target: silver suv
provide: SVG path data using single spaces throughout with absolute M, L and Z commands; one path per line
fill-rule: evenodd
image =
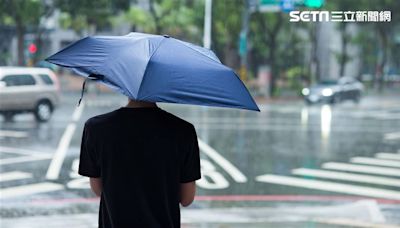
M 51 117 L 52 113 L 59 103 L 60 93 L 60 89 L 59 82 L 54 72 L 46 68 L 11 67 L 0 67 L 0 112 L 4 117 L 6 121 L 12 120 L 13 116 L 18 113 L 27 112 L 33 112 L 37 121 L 42 122 L 48 121 Z

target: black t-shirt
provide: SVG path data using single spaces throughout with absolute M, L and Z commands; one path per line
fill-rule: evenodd
M 131 228 L 136 227 L 180 227 L 180 184 L 194 181 L 200 178 L 200 164 L 199 151 L 196 133 L 193 125 L 157 107 L 153 108 L 128 108 L 124 107 L 109 113 L 93 117 L 86 122 L 83 133 L 79 169 L 79 174 L 90 177 L 102 177 L 102 190 L 99 215 L 99 227 Z

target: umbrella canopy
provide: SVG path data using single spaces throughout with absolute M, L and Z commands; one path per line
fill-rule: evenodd
M 100 81 L 110 87 L 135 100 L 154 102 L 162 102 L 238 108 L 260 111 L 247 89 L 233 70 L 222 64 L 213 52 L 207 49 L 167 36 L 154 35 L 141 33 L 131 33 L 124 36 L 96 36 L 83 38 L 46 59 L 46 61 L 65 67 L 71 68 L 77 73 L 85 77 L 94 75 Z

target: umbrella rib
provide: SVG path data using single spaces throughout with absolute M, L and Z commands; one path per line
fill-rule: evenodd
M 139 98 L 140 90 L 141 90 L 141 86 L 144 80 L 144 78 L 147 72 L 147 68 L 148 70 L 147 66 L 149 63 L 154 54 L 158 51 L 159 48 L 165 40 L 166 39 L 170 39 L 168 38 L 163 38 L 156 49 L 153 52 L 149 58 L 149 60 L 146 65 L 144 73 L 142 79 L 138 88 L 138 90 L 136 98 L 137 99 Z
M 210 59 L 220 64 L 222 63 L 214 59 L 207 55 L 206 55 L 203 53 L 193 48 L 188 45 L 187 45 L 183 42 L 177 39 L 175 39 L 177 42 L 182 44 L 186 47 L 190 48 L 192 50 L 196 51 L 196 52 L 201 54 L 201 55 L 205 56 Z M 209 51 L 213 52 L 210 50 L 209 50 Z M 217 55 L 216 57 L 218 58 Z

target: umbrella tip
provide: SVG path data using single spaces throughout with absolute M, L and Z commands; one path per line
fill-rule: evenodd
M 166 34 L 162 35 L 166 38 L 170 38 L 170 36 Z

